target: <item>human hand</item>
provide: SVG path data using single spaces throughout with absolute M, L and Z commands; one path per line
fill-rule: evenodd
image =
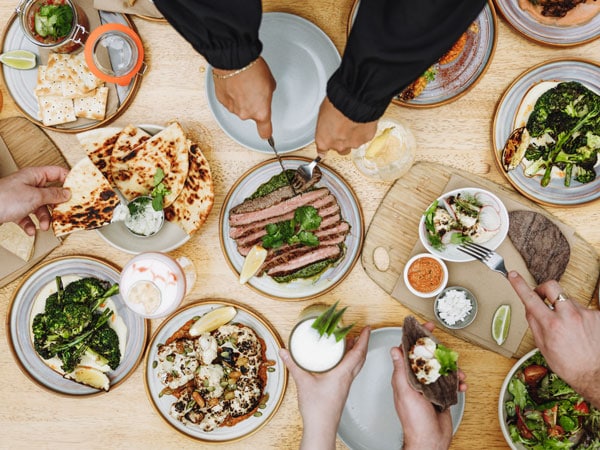
M 589 383 L 600 376 L 600 354 L 596 348 L 600 340 L 600 312 L 588 309 L 569 299 L 558 282 L 551 279 L 532 290 L 517 271 L 510 271 L 508 280 L 524 304 L 526 312 L 526 317 L 537 345 L 551 369 L 576 391 L 595 406 L 600 408 L 600 388 L 597 383 Z M 544 298 L 553 304 L 553 311 L 544 302 Z M 558 300 L 560 294 L 565 300 Z
M 5 177 L 0 180 L 0 223 L 13 221 L 25 230 L 28 235 L 35 235 L 35 225 L 29 216 L 32 212 L 37 218 L 42 230 L 48 230 L 51 218 L 47 205 L 52 205 L 66 201 L 71 197 L 70 190 L 59 187 L 46 187 L 51 183 L 63 183 L 68 172 L 68 169 L 56 166 L 43 166 L 41 167 L 27 167 Z
M 264 139 L 268 139 L 273 134 L 271 118 L 271 106 L 273 94 L 276 88 L 276 83 L 269 67 L 261 56 L 255 64 L 247 70 L 224 80 L 214 76 L 215 93 L 218 100 L 231 112 L 244 120 L 250 119 L 255 120 L 259 136 Z M 214 73 L 218 75 L 225 75 L 235 71 L 227 71 L 213 68 Z
M 340 363 L 330 371 L 322 373 L 314 373 L 308 372 L 296 365 L 287 349 L 280 349 L 280 355 L 296 384 L 298 396 L 298 404 L 304 426 L 301 449 L 334 449 L 337 429 L 341 416 L 352 382 L 360 371 L 365 361 L 370 333 L 370 327 L 365 327 L 361 332 L 357 340 L 347 339 L 347 344 L 350 348 Z
M 323 159 L 329 150 L 333 150 L 342 155 L 348 154 L 353 149 L 372 139 L 375 135 L 377 128 L 377 121 L 365 123 L 360 123 L 354 122 L 342 114 L 326 97 L 323 101 L 321 105 L 318 117 L 315 135 L 315 141 L 318 153 Z
M 394 368 L 391 380 L 395 406 L 399 418 L 402 424 L 404 435 L 404 450 L 419 449 L 448 449 L 452 439 L 452 421 L 449 408 L 443 412 L 438 412 L 430 401 L 425 399 L 423 395 L 414 389 L 409 383 L 402 348 L 394 347 L 390 350 Z M 467 388 L 465 381 L 465 374 L 459 370 L 459 391 L 464 392 Z M 430 322 L 423 324 L 429 331 L 433 331 L 434 325 Z

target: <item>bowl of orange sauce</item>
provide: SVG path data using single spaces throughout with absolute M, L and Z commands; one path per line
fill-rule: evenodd
M 448 281 L 448 270 L 446 265 L 442 259 L 429 253 L 420 253 L 411 257 L 405 266 L 404 271 L 404 281 L 410 292 L 417 296 L 425 298 L 435 297 L 445 288 Z

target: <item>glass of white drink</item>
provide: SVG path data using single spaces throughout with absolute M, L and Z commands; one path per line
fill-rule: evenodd
M 330 307 L 324 304 L 314 304 L 304 309 L 301 313 L 297 322 L 290 335 L 288 347 L 291 355 L 297 365 L 310 372 L 325 372 L 335 367 L 341 360 L 345 354 L 346 344 L 345 336 L 352 326 L 344 327 L 341 322 L 341 317 L 346 308 L 336 312 L 337 303 Z

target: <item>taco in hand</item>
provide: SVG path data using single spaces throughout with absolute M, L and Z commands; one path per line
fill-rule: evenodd
M 412 316 L 407 316 L 404 321 L 403 328 L 402 345 L 406 367 L 408 372 L 408 379 L 413 388 L 423 394 L 439 411 L 443 411 L 458 402 L 458 368 L 457 364 L 458 354 L 439 343 L 437 339 Z

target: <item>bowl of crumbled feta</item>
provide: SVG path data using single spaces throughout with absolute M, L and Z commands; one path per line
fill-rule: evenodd
M 468 289 L 458 286 L 452 286 L 444 289 L 436 298 L 434 305 L 434 312 L 436 317 L 441 324 L 450 329 L 461 329 L 471 324 L 477 315 L 477 301 L 474 295 Z

